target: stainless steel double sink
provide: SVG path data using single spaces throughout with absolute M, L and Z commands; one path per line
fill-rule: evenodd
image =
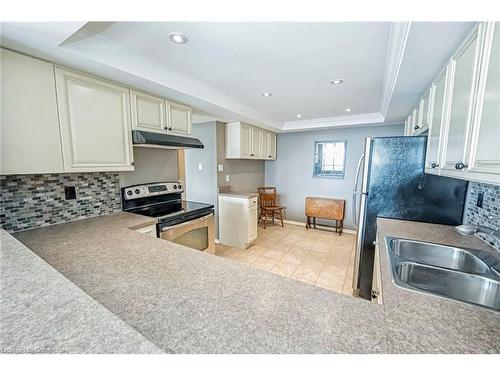
M 465 249 L 420 241 L 391 237 L 385 237 L 390 262 L 391 276 L 394 283 L 401 287 L 473 304 L 500 311 L 500 258 L 482 250 Z

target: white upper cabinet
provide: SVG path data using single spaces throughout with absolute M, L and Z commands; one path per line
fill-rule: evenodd
M 250 157 L 252 158 L 259 159 L 261 155 L 261 147 L 260 143 L 261 139 L 259 135 L 261 131 L 257 128 L 253 127 L 251 127 L 251 150 Z
M 431 89 L 428 89 L 423 96 L 420 102 L 418 111 L 419 111 L 418 121 L 417 128 L 418 126 L 417 132 L 421 133 L 428 130 L 429 126 L 431 113 L 430 114 L 431 104 Z
M 476 108 L 473 125 L 473 131 L 471 143 L 471 149 L 468 170 L 470 179 L 477 179 L 496 183 L 500 183 L 500 22 L 491 22 L 487 24 L 485 32 L 485 40 L 480 73 L 479 80 Z
M 60 173 L 64 171 L 62 156 L 54 77 L 53 65 L 46 62 L 0 48 L 1 68 L 0 94 L 1 100 L 0 159 L 1 163 L 0 174 L 19 174 Z
M 58 107 L 62 139 L 62 146 L 65 170 L 69 172 L 110 171 L 129 171 L 134 169 L 133 162 L 129 100 L 129 89 L 92 77 L 56 67 L 55 72 Z
M 189 135 L 191 132 L 191 128 L 192 124 L 191 115 L 192 111 L 190 107 L 182 105 L 176 103 L 168 102 L 168 121 L 169 123 L 168 128 L 169 132 L 176 133 L 179 135 Z
M 440 146 L 442 130 L 445 128 L 446 112 L 447 76 L 448 68 L 446 67 L 440 74 L 433 83 L 430 93 L 432 104 L 430 108 L 429 130 L 428 134 L 426 164 L 426 172 L 431 173 L 438 174 L 439 169 L 441 144 Z
M 162 98 L 157 97 L 144 93 L 131 90 L 130 94 L 131 104 L 132 129 L 137 130 L 141 130 L 160 133 L 165 133 L 167 129 L 166 116 L 166 101 Z
M 239 122 L 231 122 L 226 124 L 225 142 L 226 158 L 233 159 L 247 159 L 270 160 L 276 159 L 276 134 L 272 132 Z
M 271 132 L 270 131 L 269 136 L 270 134 L 268 147 L 269 153 L 268 151 L 267 159 L 274 160 L 278 159 L 277 158 L 277 137 L 276 133 Z
M 472 123 L 473 107 L 475 100 L 477 76 L 479 63 L 482 24 L 479 24 L 461 47 L 454 55 L 451 60 L 450 67 L 450 100 L 448 128 L 445 134 L 443 160 L 441 168 L 446 171 L 451 175 L 457 176 L 464 173 L 467 168 L 467 164 L 469 137 Z
M 245 124 L 241 124 L 241 137 L 240 144 L 241 150 L 240 154 L 242 158 L 250 158 L 251 154 L 252 144 L 252 127 Z M 228 141 L 232 143 L 232 139 Z M 227 138 L 225 142 L 228 142 Z
M 266 159 L 268 158 L 269 148 L 270 137 L 270 133 L 264 130 L 260 129 L 259 132 L 259 141 L 260 147 L 259 158 L 262 159 Z
M 416 108 L 412 110 L 411 121 L 411 131 L 412 135 L 414 135 L 416 134 L 418 130 L 419 112 L 417 108 Z

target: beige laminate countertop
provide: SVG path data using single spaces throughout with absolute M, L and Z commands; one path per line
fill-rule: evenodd
M 384 305 L 380 305 L 317 287 L 159 239 L 133 231 L 154 222 L 149 218 L 128 213 L 118 213 L 14 234 L 20 241 L 89 295 L 159 348 L 170 353 L 450 353 L 500 353 L 500 314 L 473 306 L 404 290 L 393 285 L 388 275 L 387 260 L 382 256 Z M 379 219 L 379 238 L 389 235 L 451 243 L 470 240 L 470 246 L 480 246 L 482 241 L 459 237 L 448 227 Z
M 397 348 L 397 352 L 415 353 L 500 353 L 500 313 L 476 306 L 430 295 L 396 286 L 391 280 L 389 260 L 385 240 L 386 236 L 398 237 L 461 247 L 479 249 L 493 253 L 497 251 L 475 236 L 463 236 L 455 232 L 453 226 L 440 225 L 379 218 L 377 222 L 377 233 L 380 252 L 383 308 L 387 327 L 387 339 L 390 347 Z

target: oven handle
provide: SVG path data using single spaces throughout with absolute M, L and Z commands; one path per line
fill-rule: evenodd
M 209 218 L 209 217 L 213 217 L 214 215 L 212 212 L 211 214 L 195 219 L 191 220 L 178 224 L 172 226 L 168 226 L 161 228 L 161 232 L 164 232 L 169 230 L 183 227 L 188 225 L 192 225 L 194 223 L 200 222 L 205 220 Z

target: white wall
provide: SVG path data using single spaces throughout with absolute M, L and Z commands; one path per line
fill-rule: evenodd
M 358 161 L 363 152 L 364 141 L 365 137 L 375 137 L 403 135 L 404 125 L 376 125 L 365 127 L 359 127 L 351 129 L 334 129 L 305 132 L 284 133 L 278 134 L 278 159 L 274 161 L 265 161 L 265 180 L 266 186 L 276 186 L 279 198 L 279 203 L 287 207 L 286 214 L 289 220 L 305 222 L 304 206 L 305 196 L 324 196 L 346 198 L 346 214 L 344 224 L 344 228 L 355 229 L 351 213 L 352 195 L 353 185 Z M 345 175 L 343 179 L 313 178 L 314 141 L 328 141 L 330 140 L 346 140 L 346 164 Z

